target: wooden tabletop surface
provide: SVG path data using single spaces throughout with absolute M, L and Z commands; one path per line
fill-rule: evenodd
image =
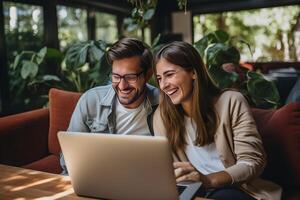
M 90 199 L 92 198 L 86 198 L 77 196 L 74 192 L 69 177 L 60 175 L 31 170 L 22 168 L 4 165 L 0 165 L 0 199 L 21 199 L 40 199 L 44 200 L 53 199 Z
M 25 200 L 29 199 L 50 200 L 62 200 L 67 199 L 74 200 L 90 200 L 94 198 L 90 198 L 80 197 L 75 194 L 68 176 L 64 176 L 60 175 L 37 171 L 23 168 L 4 165 L 0 164 L 0 200 Z M 199 200 L 203 198 L 198 197 L 194 200 Z

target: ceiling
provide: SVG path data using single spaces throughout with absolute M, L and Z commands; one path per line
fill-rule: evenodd
M 300 0 L 188 0 L 188 8 L 194 12 L 192 13 L 206 13 L 213 12 L 228 11 L 241 10 L 259 8 L 290 5 L 300 5 Z
M 191 10 L 194 14 L 201 13 L 208 13 L 225 11 L 229 11 L 251 9 L 258 8 L 279 6 L 292 5 L 300 5 L 300 0 L 188 0 L 187 10 Z M 118 11 L 124 13 L 129 13 L 132 8 L 128 0 L 77 0 L 78 1 L 92 2 L 100 6 Z M 161 12 L 168 12 L 178 10 L 177 0 L 158 0 L 158 5 L 157 9 Z

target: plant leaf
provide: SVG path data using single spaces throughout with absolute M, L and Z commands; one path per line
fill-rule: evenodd
M 80 67 L 86 63 L 88 48 L 91 45 L 87 42 L 79 42 L 81 43 L 76 43 L 69 48 L 66 54 L 66 65 L 67 67 L 72 69 Z
M 15 57 L 14 61 L 12 69 L 13 67 L 13 71 L 14 69 L 15 71 L 20 62 L 21 54 L 19 54 Z
M 47 47 L 43 47 L 36 55 L 35 58 L 35 62 L 39 65 L 42 63 L 47 53 Z
M 61 81 L 61 80 L 58 76 L 52 75 L 44 75 L 42 78 L 42 80 L 47 81 Z
M 214 37 L 214 42 L 220 43 L 224 43 L 228 41 L 230 37 L 229 38 L 229 34 L 222 30 L 218 30 L 212 33 L 213 34 L 215 38 Z
M 152 8 L 148 10 L 144 13 L 143 18 L 145 20 L 150 20 L 153 16 L 155 12 L 155 10 L 156 9 Z
M 247 74 L 248 79 L 247 84 L 247 89 L 252 101 L 257 105 L 255 106 L 268 106 L 268 105 L 274 108 L 275 108 L 279 105 L 280 99 L 279 93 L 274 83 L 265 79 L 262 75 L 255 72 L 249 71 Z
M 104 54 L 103 50 L 99 48 L 95 45 L 91 45 L 88 51 L 89 53 L 89 59 L 90 63 L 94 63 L 99 62 L 102 57 Z
M 240 59 L 240 55 L 238 50 L 234 47 L 227 44 L 221 43 L 217 43 L 207 48 L 206 53 L 206 60 L 208 65 L 215 65 L 220 66 L 225 63 L 233 63 L 238 64 Z
M 21 75 L 23 79 L 25 79 L 29 77 L 33 78 L 37 75 L 38 71 L 38 65 L 31 61 L 29 61 L 25 60 L 24 62 L 23 60 L 21 71 Z
M 139 25 L 134 23 L 130 24 L 129 24 L 126 29 L 128 32 L 131 32 L 137 29 L 138 29 Z
M 209 67 L 209 72 L 212 77 L 216 83 L 219 88 L 223 89 L 232 87 L 234 83 L 238 80 L 239 76 L 236 72 L 227 72 L 223 70 L 223 69 L 218 66 L 214 65 L 213 65 Z
M 200 55 L 202 58 L 203 60 L 205 57 L 205 51 L 208 45 L 208 38 L 206 37 L 204 37 L 198 41 L 194 43 L 194 47 L 197 49 L 200 54 Z
M 158 43 L 161 37 L 161 36 L 160 32 L 155 38 L 152 43 L 152 48 L 153 48 L 158 45 Z

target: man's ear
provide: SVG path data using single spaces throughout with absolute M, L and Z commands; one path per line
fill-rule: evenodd
M 153 73 L 153 69 L 151 68 L 147 70 L 146 75 L 146 82 L 152 77 Z

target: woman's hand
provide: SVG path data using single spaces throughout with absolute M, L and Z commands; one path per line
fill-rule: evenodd
M 201 176 L 205 176 L 204 175 L 200 173 L 200 172 L 196 170 L 190 162 L 174 162 L 173 164 L 175 172 L 176 182 L 189 181 L 201 181 Z
M 221 187 L 232 184 L 232 180 L 230 175 L 227 172 L 223 171 L 213 173 L 206 175 L 203 174 L 195 169 L 195 167 L 189 162 L 174 162 L 173 164 L 175 171 L 176 182 L 189 181 L 201 181 L 205 187 L 209 188 L 210 187 Z

